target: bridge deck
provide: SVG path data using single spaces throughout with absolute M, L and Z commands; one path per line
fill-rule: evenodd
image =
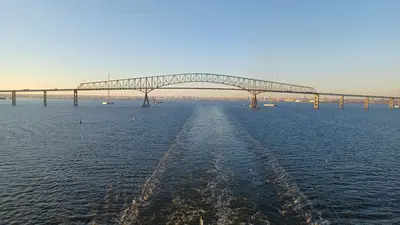
M 218 90 L 241 91 L 250 91 L 269 92 L 280 93 L 299 94 L 303 94 L 312 95 L 317 94 L 325 96 L 339 96 L 350 97 L 369 98 L 392 99 L 390 98 L 396 99 L 400 99 L 400 95 L 399 97 L 386 96 L 374 95 L 351 94 L 345 93 L 325 93 L 303 92 L 279 90 L 252 89 L 246 90 L 238 88 L 220 88 L 216 87 L 212 88 L 202 87 L 161 87 L 157 89 L 177 90 L 184 89 L 207 90 Z M 67 88 L 59 89 L 27 89 L 5 90 L 0 90 L 0 93 L 25 92 L 45 92 L 43 91 L 52 92 L 57 92 L 80 91 L 90 91 L 121 90 L 138 90 L 131 88 L 124 88 L 120 87 L 118 88 L 102 88 L 82 89 L 84 90 L 76 89 L 65 89 Z

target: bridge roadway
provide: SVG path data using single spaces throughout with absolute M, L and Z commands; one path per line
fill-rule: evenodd
M 156 89 L 186 89 L 209 90 L 227 90 L 234 91 L 243 90 L 252 94 L 251 108 L 258 108 L 257 95 L 264 92 L 300 94 L 314 95 L 314 108 L 319 108 L 319 96 L 340 96 L 340 108 L 344 108 L 344 97 L 354 97 L 365 98 L 364 103 L 364 108 L 369 108 L 369 98 L 389 99 L 389 108 L 394 108 L 394 100 L 400 97 L 372 95 L 366 95 L 342 93 L 329 93 L 317 92 L 314 88 L 305 86 L 282 83 L 227 75 L 202 73 L 187 73 L 185 74 L 177 74 L 136 78 L 113 80 L 82 83 L 76 88 L 30 89 L 8 90 L 0 90 L 0 93 L 12 93 L 12 105 L 16 105 L 16 94 L 19 92 L 43 92 L 43 104 L 47 106 L 47 92 L 73 92 L 74 96 L 74 105 L 78 106 L 78 91 L 92 91 L 115 90 L 135 90 L 143 92 L 145 95 L 142 106 L 146 107 L 150 105 L 148 97 L 148 93 Z M 211 83 L 227 85 L 232 87 L 221 88 L 217 87 L 172 87 L 169 85 L 181 84 L 184 83 Z
M 369 95 L 338 93 L 326 93 L 316 92 L 318 93 L 311 92 L 307 92 L 285 91 L 281 91 L 277 90 L 265 91 L 254 89 L 257 91 L 267 92 L 280 93 L 304 94 L 310 94 L 308 95 L 317 94 L 323 96 L 335 96 L 354 97 L 365 98 L 388 99 L 392 98 L 396 99 L 400 99 L 400 97 L 383 96 L 377 95 Z M 24 92 L 45 92 L 43 91 L 52 92 L 71 92 L 76 90 L 79 91 L 98 91 L 111 90 L 109 91 L 116 90 L 136 90 L 131 88 L 116 88 L 94 89 L 96 88 L 81 90 L 68 88 L 70 89 L 18 89 L 0 90 L 0 93 Z M 206 90 L 220 90 L 239 91 L 242 89 L 234 88 L 227 88 L 207 87 L 160 87 L 159 89 L 179 90 L 183 89 L 185 90 L 189 89 Z

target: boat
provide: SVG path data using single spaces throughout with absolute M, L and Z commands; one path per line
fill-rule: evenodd
M 6 97 L 0 97 L 0 100 L 6 100 Z
M 272 92 L 270 92 L 269 103 L 265 103 L 264 106 L 267 107 L 276 107 L 277 105 L 272 103 Z
M 110 94 L 110 84 L 109 86 L 110 82 L 110 74 L 108 74 L 108 80 L 107 84 L 108 90 L 108 99 L 107 101 L 103 101 L 102 104 L 105 105 L 110 105 L 115 103 L 111 101 Z
M 156 100 L 153 96 L 153 104 L 159 105 L 158 104 L 162 103 L 162 101 L 156 101 Z
M 395 105 L 395 108 L 400 108 L 400 106 L 399 105 Z

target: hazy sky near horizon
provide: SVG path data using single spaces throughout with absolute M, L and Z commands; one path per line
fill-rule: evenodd
M 270 80 L 313 86 L 321 92 L 350 92 L 400 95 L 400 0 L 338 0 L 332 1 L 310 0 L 254 0 L 250 1 L 236 0 L 155 0 L 126 1 L 80 0 L 40 0 L 34 1 L 0 0 L 0 89 L 17 88 L 73 88 L 82 82 L 107 79 L 108 72 L 114 79 L 165 74 L 191 72 L 205 72 L 226 74 Z

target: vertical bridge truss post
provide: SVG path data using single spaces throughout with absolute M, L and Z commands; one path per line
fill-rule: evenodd
M 47 106 L 47 91 L 43 91 L 43 102 L 44 106 Z
M 251 104 L 248 106 L 251 108 L 259 108 L 258 102 L 257 99 L 257 93 L 251 93 L 253 94 Z
M 314 97 L 314 109 L 318 109 L 319 107 L 319 94 L 315 94 Z
M 389 101 L 389 108 L 392 109 L 394 108 L 394 98 L 390 98 Z
M 365 98 L 364 101 L 364 109 L 368 109 L 369 107 L 369 98 Z
M 16 93 L 14 90 L 12 93 L 12 105 L 15 106 L 16 104 Z
M 76 90 L 74 90 L 74 95 L 73 100 L 74 106 L 78 106 L 78 91 Z
M 344 107 L 344 96 L 340 96 L 340 109 L 343 109 Z

